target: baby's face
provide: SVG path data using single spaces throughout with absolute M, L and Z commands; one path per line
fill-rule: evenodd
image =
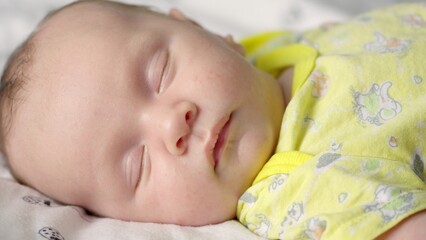
M 226 44 L 224 40 L 189 23 L 158 15 L 87 4 L 61 13 L 45 24 L 40 33 L 40 48 L 36 51 L 33 74 L 37 79 L 25 85 L 25 99 L 19 106 L 11 132 L 10 155 L 15 157 L 15 168 L 29 185 L 65 203 L 81 205 L 101 215 L 127 220 L 199 225 L 220 222 L 234 217 L 238 198 L 250 184 L 274 149 L 279 131 L 283 110 L 282 94 L 277 82 L 271 77 L 254 69 L 240 54 Z

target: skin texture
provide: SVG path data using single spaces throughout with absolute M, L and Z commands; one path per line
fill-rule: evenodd
M 284 110 L 284 98 L 279 81 L 251 66 L 244 58 L 240 47 L 229 38 L 221 38 L 204 30 L 176 13 L 167 16 L 112 6 L 106 3 L 83 3 L 64 10 L 43 23 L 36 38 L 37 47 L 31 72 L 31 79 L 23 90 L 23 100 L 17 110 L 7 146 L 12 168 L 23 182 L 64 203 L 80 205 L 99 215 L 133 221 L 202 225 L 221 222 L 235 217 L 237 200 L 254 178 L 274 150 Z

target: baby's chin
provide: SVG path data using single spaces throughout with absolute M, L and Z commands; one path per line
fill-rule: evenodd
M 223 206 L 219 207 L 207 208 L 198 210 L 194 209 L 192 213 L 189 211 L 185 214 L 174 215 L 172 214 L 156 221 L 143 221 L 146 222 L 153 222 L 165 224 L 174 224 L 184 226 L 202 226 L 222 223 L 226 221 L 234 219 L 236 216 L 236 205 L 237 201 L 235 201 L 235 207 L 223 208 Z
M 219 214 L 211 212 L 209 215 L 209 213 L 197 216 L 189 216 L 191 215 L 180 217 L 182 218 L 177 218 L 169 219 L 164 221 L 160 221 L 159 223 L 168 224 L 174 224 L 184 226 L 195 226 L 193 227 L 202 226 L 215 224 L 219 224 L 236 218 L 236 208 L 235 210 L 225 213 Z M 205 216 L 210 216 L 211 217 L 207 217 Z

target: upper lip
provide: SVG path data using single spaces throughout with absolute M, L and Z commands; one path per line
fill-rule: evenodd
M 220 144 L 220 146 L 218 146 L 218 142 L 220 137 L 222 138 L 226 137 L 224 134 L 225 126 L 230 120 L 231 118 L 231 114 L 220 119 L 213 127 L 210 132 L 207 142 L 206 146 L 206 150 L 207 154 L 215 168 L 217 164 L 219 159 L 216 159 L 215 155 L 215 151 L 218 151 L 220 154 L 220 147 L 221 149 L 224 145 L 225 144 Z

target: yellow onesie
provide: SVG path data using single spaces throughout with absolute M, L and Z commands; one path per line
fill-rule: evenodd
M 426 208 L 426 189 L 424 164 L 426 155 L 426 4 L 403 4 L 361 15 L 343 24 L 325 25 L 318 29 L 298 35 L 285 32 L 275 32 L 258 35 L 242 41 L 247 48 L 248 58 L 258 67 L 276 76 L 284 67 L 295 66 L 295 71 L 292 90 L 293 96 L 285 112 L 276 152 L 262 169 L 252 185 L 239 200 L 237 216 L 241 222 L 258 235 L 273 239 L 374 239 L 409 216 Z

